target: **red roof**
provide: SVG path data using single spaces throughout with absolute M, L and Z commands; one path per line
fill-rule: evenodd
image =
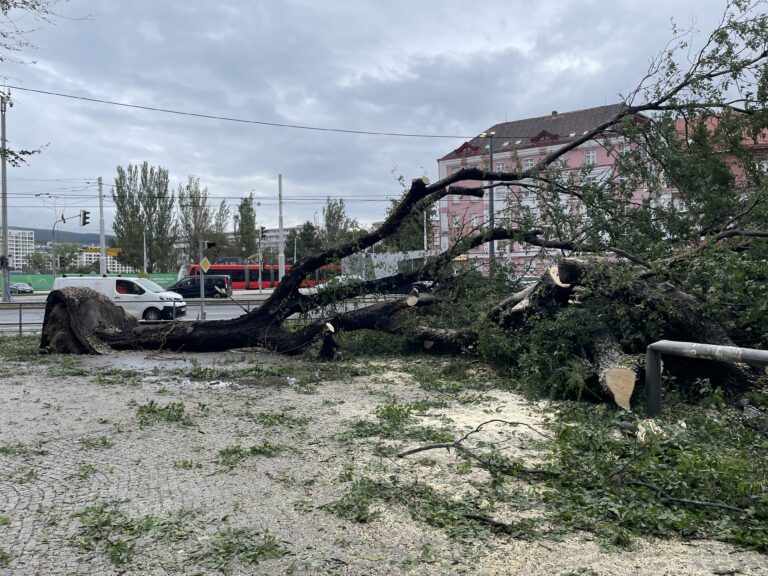
M 584 133 L 613 118 L 625 108 L 625 104 L 620 103 L 564 113 L 554 112 L 550 115 L 496 124 L 484 132 L 494 131 L 494 152 L 502 152 L 509 150 L 549 144 L 553 142 L 563 143 L 581 137 Z M 489 140 L 478 136 L 438 160 L 444 160 L 478 155 L 485 152 Z

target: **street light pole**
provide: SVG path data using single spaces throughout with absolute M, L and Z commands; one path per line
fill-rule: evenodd
M 283 217 L 282 194 L 282 175 L 278 174 L 279 200 L 279 250 L 278 254 L 279 272 L 279 281 L 282 281 L 285 274 L 285 247 L 284 238 Z
M 6 111 L 7 105 L 13 106 L 9 91 L 0 92 L 0 142 L 2 158 L 1 164 L 2 196 L 2 253 L 0 256 L 0 267 L 2 267 L 2 281 L 3 285 L 2 302 L 11 302 L 10 289 L 10 271 L 9 252 L 8 207 L 7 180 L 7 151 L 6 128 Z
M 103 181 L 101 175 L 98 178 L 99 202 L 100 217 L 99 221 L 100 233 L 100 248 L 99 269 L 99 273 L 101 276 L 105 276 L 107 271 L 106 264 L 106 254 L 105 231 L 104 209 L 103 200 Z
M 199 257 L 198 261 L 200 276 L 200 321 L 206 321 L 205 302 L 205 272 L 203 269 L 204 248 L 207 242 L 201 239 L 199 242 Z
M 55 282 L 56 276 L 56 239 L 55 235 L 56 225 L 59 223 L 66 223 L 66 218 L 62 212 L 61 218 L 55 221 L 52 227 L 52 275 Z
M 491 179 L 488 199 L 489 213 L 489 228 L 492 232 L 495 227 L 495 209 L 494 204 L 495 190 L 492 186 L 493 182 Z M 494 172 L 493 159 L 493 137 L 495 134 L 494 130 L 481 134 L 481 137 L 487 137 L 489 142 L 489 172 Z M 495 261 L 495 243 L 492 239 L 489 243 L 489 276 Z

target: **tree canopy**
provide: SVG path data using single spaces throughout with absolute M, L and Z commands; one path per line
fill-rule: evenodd
M 347 242 L 359 232 L 359 226 L 357 220 L 352 218 L 347 215 L 345 203 L 343 199 L 331 199 L 329 196 L 323 209 L 323 219 L 322 226 L 319 232 L 323 248 L 327 249 Z
M 259 248 L 260 230 L 257 225 L 256 216 L 256 202 L 253 192 L 246 197 L 241 199 L 234 218 L 235 222 L 235 236 L 237 244 L 235 248 L 239 251 L 239 255 L 245 258 L 248 258 L 256 254 Z
M 178 236 L 178 230 L 175 211 L 175 196 L 169 189 L 168 169 L 151 166 L 145 161 L 141 166 L 129 165 L 126 169 L 118 165 L 112 197 L 116 210 L 113 226 L 118 245 L 122 248 L 118 258 L 121 262 L 139 269 L 143 269 L 144 247 L 146 241 L 147 273 L 174 270 L 178 264 L 178 257 L 175 246 Z

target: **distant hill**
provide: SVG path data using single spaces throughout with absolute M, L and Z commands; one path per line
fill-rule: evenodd
M 58 230 L 56 234 L 57 242 L 71 242 L 88 245 L 99 245 L 99 233 L 82 233 Z M 9 229 L 28 231 L 33 231 L 35 235 L 35 244 L 45 244 L 52 241 L 52 229 L 43 229 L 15 226 L 9 226 Z M 106 243 L 109 244 L 109 240 L 114 238 L 114 236 L 106 235 Z

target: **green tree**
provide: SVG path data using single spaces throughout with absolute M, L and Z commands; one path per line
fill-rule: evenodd
M 287 236 L 286 243 L 286 250 L 287 254 L 292 256 L 295 248 L 296 257 L 296 261 L 301 260 L 307 256 L 322 249 L 322 241 L 321 241 L 318 228 L 311 221 L 306 221 L 300 228 L 291 230 Z M 286 259 L 293 261 L 292 257 Z
M 64 273 L 73 272 L 76 268 L 77 256 L 81 249 L 79 244 L 72 242 L 63 242 L 55 245 L 54 254 L 56 261 L 56 269 L 57 273 Z
M 208 198 L 208 188 L 200 188 L 200 179 L 190 175 L 185 185 L 179 184 L 177 195 L 179 211 L 179 237 L 183 244 L 184 255 L 187 260 L 196 261 L 198 257 L 199 245 L 201 240 L 212 240 L 214 222 L 212 211 Z
M 259 232 L 256 221 L 256 204 L 253 192 L 246 197 L 241 199 L 235 217 L 235 226 L 236 248 L 240 255 L 247 258 L 257 253 L 259 241 Z
M 117 244 L 123 249 L 118 258 L 121 262 L 139 269 L 143 268 L 144 243 L 146 239 L 147 268 L 146 272 L 172 271 L 178 266 L 178 256 L 175 246 L 178 236 L 178 227 L 174 213 L 175 196 L 169 189 L 168 170 L 160 167 L 151 167 L 146 161 L 140 166 L 129 165 L 126 169 L 118 165 L 112 197 L 116 207 L 113 229 L 117 238 Z
M 431 204 L 425 209 L 412 211 L 403 221 L 397 232 L 383 241 L 384 249 L 389 252 L 404 252 L 414 250 L 424 250 L 424 245 L 425 225 L 426 223 L 426 234 L 428 241 L 432 238 L 434 231 L 434 224 L 433 219 L 436 213 L 435 205 Z M 402 200 L 402 199 L 391 199 L 389 208 L 387 210 L 387 218 L 393 213 Z
M 360 232 L 357 220 L 349 217 L 346 212 L 346 207 L 343 199 L 338 199 L 332 200 L 329 196 L 323 209 L 323 224 L 319 233 L 323 248 L 331 248 L 339 245 L 352 239 Z
M 51 266 L 50 257 L 38 252 L 34 252 L 28 256 L 28 267 L 31 272 L 36 273 L 43 273 L 50 272 Z
M 219 256 L 228 254 L 231 250 L 230 242 L 227 230 L 229 223 L 231 213 L 230 209 L 225 200 L 222 200 L 218 208 L 215 213 L 214 218 L 211 240 L 217 244 L 210 251 L 214 259 Z

